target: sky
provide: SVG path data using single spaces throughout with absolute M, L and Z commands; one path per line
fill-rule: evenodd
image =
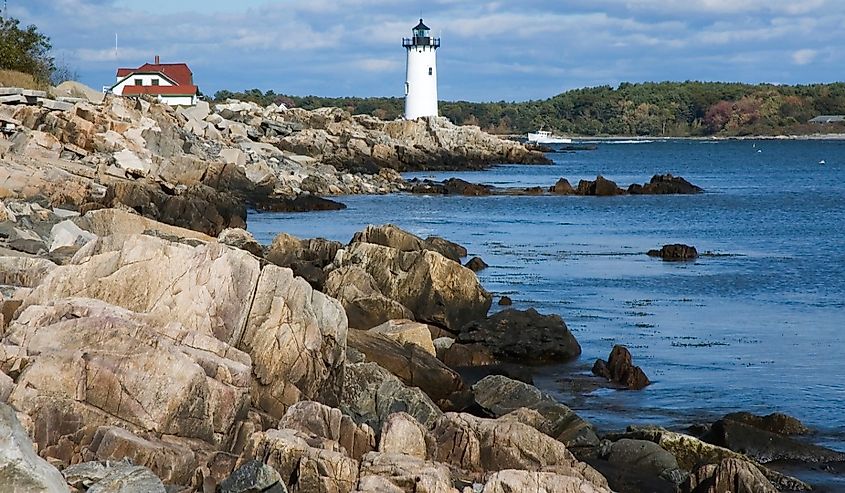
M 137 67 L 160 54 L 162 62 L 187 62 L 201 91 L 210 95 L 218 90 L 271 89 L 280 94 L 334 96 L 403 96 L 406 53 L 400 42 L 421 18 L 443 42 L 437 54 L 440 100 L 517 101 L 548 98 L 569 89 L 626 82 L 689 80 L 788 83 L 831 82 L 845 80 L 845 0 L 524 0 L 520 1 L 448 0 L 404 1 L 362 0 L 8 0 L 8 14 L 35 26 L 52 38 L 54 58 L 79 74 L 82 82 L 96 88 L 113 83 L 117 67 Z

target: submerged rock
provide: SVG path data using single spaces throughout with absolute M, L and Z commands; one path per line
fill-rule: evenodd
M 668 244 L 663 246 L 660 250 L 651 250 L 646 253 L 650 256 L 662 258 L 665 261 L 674 261 L 693 260 L 698 257 L 698 253 L 695 247 L 683 244 Z
M 811 433 L 811 430 L 796 418 L 782 413 L 774 413 L 764 416 L 760 416 L 745 412 L 734 412 L 726 415 L 722 420 L 728 420 L 740 422 L 770 432 L 786 436 L 799 435 L 805 435 Z
M 804 443 L 783 435 L 773 433 L 746 423 L 729 419 L 723 419 L 714 423 L 707 434 L 702 438 L 706 441 L 744 454 L 757 460 L 762 463 L 766 463 L 781 460 L 787 460 L 811 463 L 845 462 L 845 453 L 839 452 L 820 446 Z
M 576 188 L 575 193 L 579 195 L 592 196 L 610 196 L 624 194 L 623 190 L 619 188 L 615 182 L 605 179 L 604 177 L 599 175 L 594 181 L 581 180 Z
M 633 194 L 694 194 L 703 192 L 703 189 L 690 183 L 682 177 L 676 177 L 670 174 L 664 175 L 654 175 L 649 182 L 643 185 L 633 184 L 628 188 L 628 193 Z
M 605 378 L 610 381 L 623 385 L 629 389 L 634 390 L 639 390 L 649 385 L 650 381 L 640 367 L 632 365 L 632 357 L 628 349 L 625 346 L 615 345 L 611 352 L 608 361 L 600 359 L 596 360 L 592 370 L 593 374 Z
M 489 267 L 480 257 L 474 257 L 468 261 L 465 266 L 466 267 L 475 272 L 478 272 L 485 269 Z

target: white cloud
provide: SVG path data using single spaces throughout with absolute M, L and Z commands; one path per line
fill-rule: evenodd
M 711 80 L 809 82 L 820 75 L 797 68 L 823 58 L 830 67 L 829 74 L 845 73 L 845 0 L 574 0 L 429 0 L 422 14 L 436 35 L 444 36 L 439 56 L 442 97 L 458 99 L 517 99 L 549 97 L 549 88 L 610 84 L 622 81 L 707 79 Z M 214 0 L 29 0 L 10 4 L 13 13 L 50 35 L 57 52 L 93 87 L 112 80 L 116 66 L 140 64 L 159 53 L 166 60 L 189 62 L 204 92 L 249 87 L 325 95 L 397 95 L 401 93 L 405 53 L 398 41 L 409 34 L 420 13 L 418 5 L 382 0 L 247 0 L 243 3 Z M 113 59 L 114 32 L 119 32 L 119 60 Z M 332 75 L 344 70 L 343 81 Z
M 797 65 L 806 65 L 814 61 L 818 54 L 817 50 L 807 49 L 802 49 L 792 53 L 792 58 L 793 62 Z
M 370 58 L 362 59 L 352 63 L 353 66 L 357 66 L 366 71 L 378 73 L 394 71 L 402 67 L 399 57 L 390 59 L 384 58 Z

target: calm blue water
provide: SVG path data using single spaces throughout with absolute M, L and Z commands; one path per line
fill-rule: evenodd
M 302 237 L 321 236 L 346 242 L 365 225 L 391 222 L 422 236 L 436 234 L 457 241 L 492 265 L 479 276 L 486 288 L 497 295 L 508 294 L 518 307 L 562 314 L 584 348 L 582 357 L 573 365 L 545 369 L 535 382 L 605 430 L 646 422 L 678 427 L 740 409 L 764 414 L 778 410 L 796 416 L 819 431 L 816 441 L 845 451 L 845 212 L 845 142 L 780 141 L 736 142 L 673 141 L 636 144 L 600 144 L 596 151 L 552 155 L 554 166 L 500 166 L 488 171 L 408 175 L 444 179 L 452 176 L 502 186 L 550 185 L 563 176 L 572 182 L 602 174 L 622 185 L 645 182 L 655 173 L 672 172 L 704 188 L 708 193 L 694 196 L 561 197 L 434 197 L 403 195 L 341 197 L 349 210 L 300 214 L 252 214 L 248 228 L 264 243 L 282 231 Z M 605 358 L 615 343 L 625 344 L 654 383 L 641 392 L 599 390 L 580 398 L 561 391 L 560 377 L 574 371 L 587 374 L 595 358 Z M 644 251 L 671 242 L 683 242 L 723 256 L 704 257 L 693 263 L 666 263 L 644 256 Z

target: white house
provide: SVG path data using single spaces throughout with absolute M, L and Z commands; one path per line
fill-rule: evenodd
M 198 87 L 194 85 L 192 72 L 185 63 L 160 63 L 160 59 L 157 55 L 153 64 L 147 63 L 137 68 L 118 68 L 116 76 L 116 83 L 107 90 L 116 95 L 127 97 L 145 95 L 155 96 L 160 100 L 170 105 L 191 106 L 196 105 L 198 93 Z
M 438 108 L 436 52 L 440 45 L 440 39 L 431 37 L 429 29 L 420 18 L 419 24 L 412 29 L 412 38 L 403 38 L 403 46 L 406 50 L 407 56 L 405 91 L 405 118 L 409 120 L 427 116 L 438 116 Z

